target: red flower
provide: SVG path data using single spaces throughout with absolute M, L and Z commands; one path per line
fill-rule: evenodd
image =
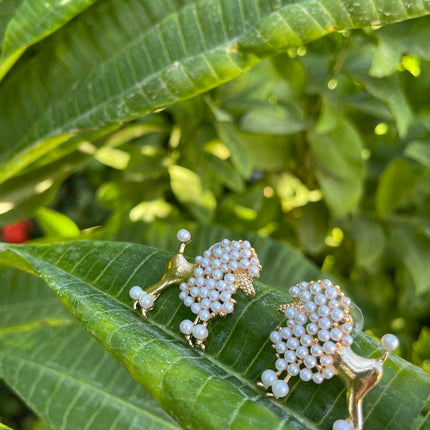
M 30 240 L 29 231 L 33 226 L 32 220 L 25 220 L 20 222 L 19 222 L 6 226 L 2 228 L 2 236 L 5 242 L 12 243 L 21 243 Z

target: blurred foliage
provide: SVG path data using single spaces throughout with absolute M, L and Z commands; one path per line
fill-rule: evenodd
M 118 237 L 123 229 L 151 229 L 165 225 L 217 224 L 239 233 L 254 232 L 261 236 L 290 243 L 324 271 L 345 286 L 353 299 L 364 311 L 367 331 L 377 337 L 388 331 L 400 336 L 402 357 L 430 372 L 430 102 L 430 19 L 426 17 L 384 27 L 338 32 L 304 46 L 296 47 L 263 62 L 233 80 L 206 93 L 126 123 L 95 131 L 66 141 L 3 183 L 0 188 L 0 225 L 4 226 L 31 216 L 38 225 L 35 236 L 42 241 L 75 237 L 90 238 L 95 235 Z M 0 412 L 6 424 L 13 422 L 21 407 L 1 388 L 0 395 L 12 403 Z M 129 240 L 140 240 L 139 235 L 132 235 Z

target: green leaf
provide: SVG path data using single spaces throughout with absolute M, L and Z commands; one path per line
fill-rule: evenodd
M 76 224 L 67 216 L 57 211 L 45 207 L 41 207 L 36 214 L 36 219 L 40 226 L 47 236 L 51 236 L 61 238 L 71 238 L 80 236 L 80 231 Z
M 0 424 L 0 430 L 13 430 L 13 429 L 1 423 Z
M 312 133 L 308 136 L 311 144 L 311 152 L 317 178 L 321 186 L 326 202 L 333 214 L 340 217 L 354 210 L 358 203 L 362 195 L 364 171 L 364 164 L 362 158 L 362 142 L 359 135 L 351 123 L 344 119 L 339 126 L 335 128 L 329 134 L 321 134 L 317 132 Z
M 39 44 L 33 55 L 16 65 L 13 75 L 4 81 L 0 93 L 0 151 L 4 163 L 0 178 L 4 180 L 13 174 L 6 168 L 24 156 L 28 162 L 43 149 L 46 153 L 67 138 L 81 132 L 135 119 L 149 112 L 197 95 L 233 78 L 254 65 L 262 58 L 317 39 L 335 30 L 366 27 L 371 24 L 386 24 L 429 14 L 430 6 L 425 2 L 411 4 L 406 0 L 394 5 L 384 5 L 384 13 L 378 11 L 371 2 L 358 3 L 353 9 L 342 3 L 326 0 L 321 3 L 305 0 L 293 4 L 288 0 L 280 0 L 275 4 L 262 0 L 242 0 L 241 5 L 224 0 L 215 3 L 211 0 L 189 1 L 184 4 L 178 0 L 169 2 L 124 0 L 120 2 L 108 0 L 98 2 Z
M 0 323 L 0 375 L 25 401 L 28 405 L 54 429 L 59 428 L 72 429 L 83 428 L 91 422 L 91 428 L 100 429 L 130 428 L 137 429 L 148 428 L 152 425 L 161 429 L 180 429 L 162 410 L 145 390 L 80 326 L 59 300 L 41 279 L 15 269 L 0 267 L 0 281 L 2 286 L 11 286 L 2 290 L 2 299 Z
M 404 155 L 418 162 L 426 167 L 430 167 L 430 141 L 426 140 L 427 141 L 421 140 L 416 140 L 409 143 L 406 147 L 404 151 Z
M 376 194 L 375 199 L 376 210 L 378 215 L 383 218 L 385 217 L 395 210 L 408 195 L 411 190 L 414 186 L 416 181 L 416 176 L 413 167 L 407 162 L 400 158 L 396 158 L 389 163 L 380 177 Z
M 413 362 L 421 366 L 425 371 L 430 372 L 430 329 L 427 327 L 422 327 L 418 340 L 414 343 L 413 348 Z
M 203 223 L 209 223 L 216 207 L 216 200 L 211 191 L 205 189 L 198 175 L 194 172 L 181 166 L 173 165 L 168 168 L 172 190 L 175 196 L 193 215 L 198 220 Z
M 0 61 L 0 81 L 28 47 L 39 41 L 55 31 L 92 4 L 98 0 L 69 0 L 65 1 L 51 0 L 24 0 L 16 10 L 8 24 L 5 32 L 2 51 L 2 55 Z
M 430 60 L 430 48 L 427 42 L 430 38 L 430 21 L 427 17 L 408 22 L 400 23 L 385 27 L 376 31 L 374 34 L 378 39 L 378 45 L 369 74 L 375 77 L 384 77 L 393 74 L 400 63 L 403 54 L 411 54 L 423 59 Z
M 158 300 L 148 319 L 144 321 L 131 310 L 128 288 L 136 284 L 147 286 L 158 279 L 169 255 L 148 247 L 122 243 L 81 241 L 55 245 L 1 246 L 0 260 L 40 274 L 66 305 L 99 342 L 115 356 L 181 426 L 213 428 L 242 428 L 245 424 L 251 428 L 329 428 L 334 420 L 345 415 L 344 391 L 338 378 L 317 388 L 304 383 L 295 384 L 288 399 L 275 405 L 256 390 L 255 384 L 264 368 L 273 364 L 275 356 L 266 336 L 281 320 L 275 305 L 288 297 L 256 282 L 257 295 L 250 300 L 239 295 L 234 316 L 213 322 L 205 354 L 190 349 L 178 333 L 178 324 L 190 311 L 179 305 L 176 288 L 164 293 Z M 366 398 L 366 426 L 368 430 L 386 428 L 405 428 L 417 417 L 430 392 L 430 378 L 418 369 L 393 355 L 385 366 L 384 379 Z M 362 333 L 356 341 L 356 348 L 363 354 L 377 355 L 375 342 Z M 413 386 L 414 402 L 405 402 L 405 393 L 409 393 Z

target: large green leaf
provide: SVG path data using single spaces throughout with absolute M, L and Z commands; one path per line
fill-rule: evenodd
M 335 30 L 364 27 L 373 24 L 382 25 L 428 14 L 430 10 L 429 2 L 402 0 L 397 3 L 359 2 L 328 0 L 321 1 L 303 0 L 293 3 L 288 0 L 243 0 L 237 3 L 226 0 L 162 1 L 109 0 L 95 4 L 39 45 L 35 53 L 15 67 L 14 73 L 4 80 L 0 89 L 0 150 L 4 164 L 0 172 L 1 181 L 17 172 L 15 164 L 20 154 L 28 152 L 28 161 L 40 156 L 69 137 L 86 130 L 133 119 L 153 110 L 196 95 L 227 81 L 254 65 L 262 58 L 317 39 Z
M 267 337 L 270 332 L 281 320 L 275 305 L 286 300 L 288 296 L 256 282 L 257 295 L 252 300 L 239 296 L 234 315 L 211 323 L 206 354 L 189 349 L 178 332 L 178 323 L 189 314 L 185 306 L 180 306 L 175 287 L 162 295 L 147 320 L 143 320 L 131 310 L 128 288 L 136 284 L 147 286 L 159 278 L 168 255 L 154 248 L 133 244 L 82 241 L 56 245 L 0 246 L 0 260 L 40 275 L 93 336 L 119 360 L 180 425 L 198 428 L 319 428 L 330 428 L 333 421 L 345 415 L 345 398 L 343 386 L 337 378 L 318 387 L 304 383 L 295 383 L 287 401 L 272 402 L 259 393 L 255 386 L 262 370 L 274 363 L 274 354 Z M 366 429 L 394 428 L 405 429 L 416 419 L 430 391 L 429 377 L 417 368 L 393 355 L 386 365 L 384 379 L 366 398 Z M 377 355 L 375 342 L 362 333 L 356 341 L 356 348 L 364 355 Z M 405 401 L 405 393 L 414 392 L 412 401 Z
M 28 47 L 52 33 L 92 4 L 98 0 L 69 0 L 65 1 L 55 0 L 24 0 L 15 11 L 7 26 L 4 37 L 1 60 L 0 58 L 0 81 L 8 71 Z
M 43 281 L 24 272 L 2 267 L 0 271 L 0 280 L 2 287 L 2 301 L 0 317 L 0 375 L 26 402 L 30 407 L 54 429 L 82 429 L 86 427 L 94 429 L 115 429 L 119 428 L 142 429 L 153 427 L 164 429 L 180 428 L 162 410 L 145 390 L 81 327 Z

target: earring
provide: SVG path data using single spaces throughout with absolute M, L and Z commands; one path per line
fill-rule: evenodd
M 312 381 L 318 385 L 338 374 L 344 381 L 347 388 L 347 398 L 349 417 L 345 420 L 337 420 L 333 426 L 333 430 L 363 430 L 362 402 L 366 394 L 381 380 L 383 370 L 382 366 L 388 357 L 390 351 L 396 350 L 400 343 L 395 335 L 387 334 L 381 338 L 381 343 L 385 353 L 378 359 L 369 359 L 355 354 L 350 347 L 353 342 L 352 334 L 354 327 L 354 322 L 350 314 L 352 306 L 351 300 L 342 292 L 339 286 L 334 286 L 330 280 L 326 279 L 322 281 L 301 282 L 288 290 L 294 302 L 279 305 L 278 310 L 287 317 L 286 327 L 280 327 L 271 333 L 269 338 L 276 352 L 276 371 L 267 368 L 262 374 L 261 381 L 257 385 L 266 390 L 269 397 L 284 398 L 289 392 L 288 381 L 293 377 L 298 375 L 302 381 Z
M 173 284 L 180 284 L 179 298 L 196 316 L 194 321 L 187 319 L 180 323 L 180 330 L 185 336 L 191 347 L 197 346 L 204 350 L 204 342 L 209 334 L 207 327 L 209 320 L 218 315 L 225 316 L 233 312 L 236 301 L 231 297 L 240 289 L 248 296 L 256 295 L 251 279 L 260 275 L 261 266 L 256 253 L 247 240 L 232 241 L 225 239 L 215 244 L 205 251 L 202 256 L 196 256 L 194 264 L 188 262 L 183 255 L 185 247 L 191 240 L 191 235 L 186 229 L 182 229 L 177 232 L 177 237 L 181 244 L 179 252 L 170 258 L 160 281 L 149 287 L 144 292 L 140 286 L 131 287 L 130 296 L 134 301 L 133 308 L 136 309 L 139 303 L 142 310 L 142 315 L 146 317 L 147 312 L 152 309 L 157 298 L 162 291 Z

